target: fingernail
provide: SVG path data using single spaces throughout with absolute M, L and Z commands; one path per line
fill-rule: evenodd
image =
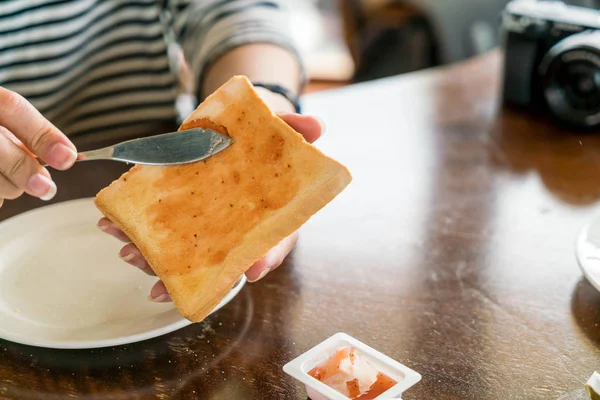
M 49 164 L 57 167 L 60 169 L 66 169 L 70 167 L 75 161 L 77 157 L 77 153 L 72 149 L 68 147 L 62 143 L 58 143 L 53 145 L 48 153 L 47 160 L 46 160 Z
M 326 126 L 324 120 L 318 117 L 314 117 L 317 121 L 319 124 L 321 128 L 321 136 L 323 136 L 325 134 L 326 130 Z
M 120 258 L 125 261 L 128 262 L 134 259 L 136 254 L 130 253 L 122 257 L 120 254 Z
M 109 228 L 110 224 L 105 222 L 103 223 L 98 223 L 97 226 L 100 230 L 105 231 Z
M 269 267 L 268 269 L 267 267 L 257 278 L 252 280 L 248 279 L 248 281 L 252 283 L 260 280 L 266 276 L 270 271 Z
M 30 193 L 34 196 L 38 197 L 42 200 L 47 201 L 52 199 L 55 195 L 57 191 L 57 187 L 53 181 L 40 173 L 37 173 L 31 177 L 28 182 L 27 187 Z
M 169 295 L 167 294 L 162 294 L 154 298 L 150 297 L 150 300 L 158 303 L 171 301 L 171 299 Z

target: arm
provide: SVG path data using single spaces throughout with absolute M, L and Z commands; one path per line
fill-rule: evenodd
M 175 35 L 180 43 L 196 84 L 195 92 L 200 100 L 215 90 L 231 77 L 235 75 L 245 75 L 253 82 L 267 83 L 280 85 L 297 95 L 301 91 L 305 81 L 305 71 L 301 57 L 294 44 L 289 30 L 290 22 L 290 12 L 287 0 L 260 1 L 256 0 L 176 0 L 175 5 L 176 14 L 174 25 Z M 292 111 L 285 99 L 262 88 L 256 88 L 275 111 Z
M 200 93 L 203 98 L 213 92 L 230 78 L 235 75 L 246 75 L 250 81 L 266 83 L 277 84 L 289 89 L 297 96 L 302 85 L 302 68 L 295 57 L 287 50 L 275 45 L 259 43 L 245 45 L 231 50 L 218 59 L 212 67 L 208 69 L 204 83 Z M 267 104 L 276 112 L 294 112 L 292 104 L 283 97 L 259 86 L 256 90 Z

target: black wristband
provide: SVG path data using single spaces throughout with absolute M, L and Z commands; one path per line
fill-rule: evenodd
M 268 90 L 272 92 L 280 95 L 287 99 L 293 106 L 297 114 L 301 114 L 301 107 L 299 103 L 298 97 L 294 95 L 291 91 L 287 89 L 282 86 L 274 84 L 258 83 L 253 83 L 253 87 L 261 87 Z

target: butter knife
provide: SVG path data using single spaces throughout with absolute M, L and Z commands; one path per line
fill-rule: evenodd
M 156 165 L 184 164 L 199 161 L 218 153 L 226 148 L 232 143 L 232 139 L 215 131 L 208 129 L 194 128 L 185 130 L 130 140 L 111 146 L 79 153 L 77 161 L 106 160 L 112 160 L 135 164 Z

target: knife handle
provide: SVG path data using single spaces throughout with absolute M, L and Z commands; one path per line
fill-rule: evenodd
M 110 146 L 104 148 L 78 153 L 77 161 L 100 160 L 109 160 L 113 159 L 114 152 L 115 150 L 114 146 Z
M 114 153 L 114 146 L 110 146 L 104 148 L 83 152 L 78 153 L 78 158 L 77 156 L 76 162 L 82 161 L 95 160 L 112 160 Z M 37 160 L 42 166 L 47 167 L 48 165 L 47 163 L 43 163 L 37 156 L 36 158 Z

